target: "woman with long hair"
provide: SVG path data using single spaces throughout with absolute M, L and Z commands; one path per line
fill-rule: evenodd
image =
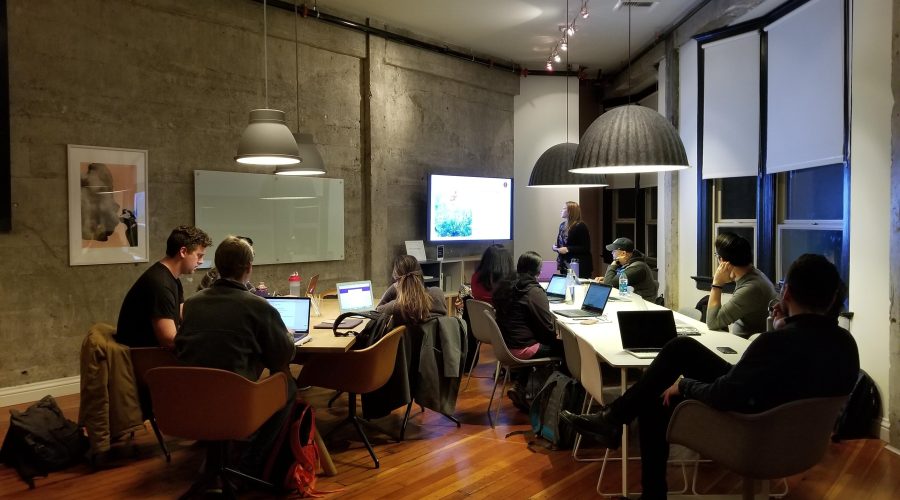
M 512 254 L 501 244 L 492 244 L 485 250 L 479 263 L 471 278 L 472 298 L 493 304 L 492 291 L 497 283 L 515 273 L 513 265 Z
M 563 220 L 560 224 L 556 243 L 553 247 L 554 252 L 558 253 L 557 259 L 559 271 L 564 275 L 570 266 L 573 259 L 577 259 L 579 264 L 578 277 L 583 278 L 591 278 L 593 270 L 590 237 L 587 225 L 583 221 L 579 204 L 568 200 L 560 215 Z
M 376 308 L 378 312 L 395 315 L 395 325 L 409 325 L 418 324 L 434 317 L 446 315 L 447 311 L 443 291 L 437 287 L 425 287 L 423 272 L 415 257 L 408 255 L 401 255 L 394 259 L 392 275 L 394 282 L 387 290 Z

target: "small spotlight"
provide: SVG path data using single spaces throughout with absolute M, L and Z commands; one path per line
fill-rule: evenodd
M 546 67 L 547 71 L 551 71 L 553 70 L 553 66 L 551 62 L 551 61 L 548 60 Z
M 558 53 L 554 55 L 553 60 L 558 63 L 561 62 L 561 58 L 559 54 Z
M 568 45 L 566 41 L 562 41 L 560 45 L 560 49 L 563 51 L 567 51 L 568 49 Z
M 575 30 L 574 25 L 571 25 L 566 28 L 566 33 L 568 36 L 572 36 L 575 34 Z
M 587 9 L 587 7 L 583 7 L 580 12 L 581 17 L 585 19 L 586 19 L 589 17 L 589 13 Z

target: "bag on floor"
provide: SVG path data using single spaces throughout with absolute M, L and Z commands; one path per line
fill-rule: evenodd
M 23 411 L 11 410 L 10 425 L 0 450 L 0 462 L 16 469 L 21 478 L 33 489 L 35 476 L 46 477 L 49 472 L 61 470 L 84 459 L 89 446 L 87 437 L 79 426 L 73 421 L 66 419 L 53 397 L 49 394 Z
M 549 442 L 551 449 L 568 449 L 572 447 L 575 437 L 575 430 L 567 423 L 560 418 L 559 413 L 564 409 L 577 413 L 581 411 L 585 395 L 585 391 L 578 381 L 558 371 L 554 371 L 547 379 L 544 385 L 532 401 L 529 414 L 533 432 L 536 438 L 542 438 Z
M 835 424 L 831 441 L 836 442 L 844 440 L 874 438 L 878 438 L 877 422 L 881 408 L 881 400 L 875 383 L 865 371 L 860 370 L 857 380 Z

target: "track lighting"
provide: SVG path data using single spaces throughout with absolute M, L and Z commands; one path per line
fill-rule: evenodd
M 575 27 L 574 23 L 566 27 L 566 34 L 569 36 L 574 36 L 576 30 Z
M 581 8 L 580 14 L 583 19 L 587 19 L 589 17 L 589 13 L 586 7 L 587 6 Z
M 561 58 L 559 54 L 557 53 L 555 53 L 553 58 L 554 62 L 558 62 L 557 63 L 561 62 Z
M 560 47 L 560 49 L 563 51 L 567 51 L 568 49 L 568 44 L 566 40 L 565 39 L 561 42 Z
M 549 60 L 548 59 L 546 66 L 547 71 L 553 71 L 553 66 L 551 61 Z

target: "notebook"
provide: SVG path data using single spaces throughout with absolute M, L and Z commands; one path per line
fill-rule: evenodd
M 673 311 L 665 310 L 629 311 L 617 311 L 619 328 L 623 349 L 634 356 L 643 359 L 651 359 L 655 357 L 665 344 L 677 336 Z
M 264 297 L 279 313 L 284 324 L 293 335 L 295 344 L 302 344 L 308 336 L 310 327 L 310 299 L 307 297 L 294 297 L 285 296 L 281 297 Z
M 554 274 L 550 278 L 546 291 L 550 303 L 559 303 L 564 301 L 565 297 L 565 291 L 566 279 L 564 275 L 558 274 Z
M 348 312 L 362 312 L 374 310 L 374 299 L 371 281 L 357 281 L 355 282 L 349 282 L 337 283 L 336 287 L 340 311 L 341 314 Z
M 584 298 L 581 309 L 563 310 L 553 311 L 559 315 L 570 318 L 597 317 L 602 316 L 612 290 L 611 286 L 600 283 L 591 282 Z
M 558 273 L 558 265 L 556 261 L 542 261 L 541 269 L 538 278 L 538 282 L 546 282 L 550 280 L 554 274 Z

